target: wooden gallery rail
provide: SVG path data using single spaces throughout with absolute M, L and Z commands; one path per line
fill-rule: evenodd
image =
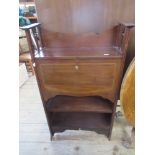
M 110 140 L 113 124 L 116 105 L 118 98 L 126 54 L 129 39 L 130 29 L 134 25 L 123 24 L 119 24 L 112 29 L 101 34 L 91 33 L 74 34 L 60 33 L 45 34 L 47 35 L 45 40 L 40 30 L 42 30 L 42 25 L 38 23 L 27 26 L 21 28 L 26 31 L 32 53 L 31 54 L 34 65 L 35 71 L 40 92 L 49 127 L 52 139 L 55 132 L 61 132 L 67 129 L 77 129 L 92 130 L 106 135 Z M 51 37 L 52 42 L 48 42 L 47 37 Z M 47 41 L 49 45 L 47 48 Z

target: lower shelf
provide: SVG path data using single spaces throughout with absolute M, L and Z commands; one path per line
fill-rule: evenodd
M 52 128 L 53 132 L 61 132 L 68 129 L 73 130 L 81 129 L 86 130 L 93 130 L 97 132 L 98 133 L 104 133 L 107 135 L 110 128 L 111 120 L 111 114 L 103 113 L 97 113 L 73 112 L 75 113 L 71 112 L 66 113 L 64 112 L 60 112 L 56 113 L 53 113 L 51 122 L 52 124 Z
M 97 96 L 77 97 L 69 96 L 59 95 L 58 95 L 47 102 L 46 106 L 48 110 L 48 111 L 53 112 L 87 112 L 104 113 L 112 113 L 112 103 L 110 101 L 106 100 L 101 97 Z

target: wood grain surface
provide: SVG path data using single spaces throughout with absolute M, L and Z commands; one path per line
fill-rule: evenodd
M 35 2 L 36 4 L 36 8 L 38 17 L 38 21 L 42 24 L 41 29 L 42 34 L 43 38 L 43 43 L 45 47 L 49 47 L 62 46 L 62 40 L 67 40 L 71 42 L 70 46 L 74 43 L 76 43 L 72 39 L 72 34 L 81 34 L 90 32 L 99 33 L 109 31 L 120 22 L 123 22 L 134 23 L 134 15 L 135 11 L 134 8 L 135 4 L 134 0 L 75 0 L 43 0 L 45 1 L 40 0 L 36 0 Z M 70 33 L 70 37 L 64 37 L 65 39 L 58 37 L 57 31 L 62 36 L 66 34 L 66 33 Z M 110 34 L 109 32 L 107 38 L 112 39 L 111 34 L 112 36 L 112 31 Z M 64 44 L 68 44 L 65 41 Z
M 125 116 L 130 123 L 134 128 L 135 124 L 135 59 L 133 59 L 128 68 L 123 79 L 123 81 L 121 87 L 120 99 L 121 103 L 124 113 Z
M 51 135 L 53 138 L 54 133 L 63 131 L 67 129 L 77 129 L 81 127 L 85 129 L 97 129 L 97 132 L 103 131 L 108 137 L 110 139 L 112 130 L 116 107 L 124 66 L 130 35 L 130 29 L 134 24 L 126 24 L 126 22 L 134 23 L 134 0 L 79 0 L 75 1 L 71 0 L 36 0 L 36 6 L 38 15 L 38 19 L 41 24 L 39 28 L 38 26 L 32 28 L 28 27 L 26 31 L 32 47 L 32 59 L 34 62 L 36 75 L 41 96 Z M 61 103 L 65 99 L 60 97 L 61 95 L 66 96 L 72 96 L 75 98 L 71 101 L 75 106 L 70 106 L 70 111 L 68 112 L 63 112 L 63 106 L 57 109 L 61 108 L 61 112 L 55 112 L 47 106 L 47 101 L 59 95 L 59 100 Z M 85 112 L 77 106 L 78 100 L 84 98 L 83 108 L 88 109 L 89 104 L 97 108 L 100 102 L 95 96 L 99 96 L 108 100 L 102 102 L 104 109 L 102 113 L 98 113 L 98 109 L 94 112 Z M 107 104 L 111 102 L 112 107 L 109 107 L 112 112 L 107 114 Z M 94 105 L 88 98 L 88 96 L 95 98 Z M 71 112 L 75 110 L 76 106 L 81 110 L 77 112 Z M 33 47 L 36 41 L 37 48 Z M 105 126 L 108 132 L 104 132 Z M 35 31 L 40 31 L 40 33 L 36 34 Z

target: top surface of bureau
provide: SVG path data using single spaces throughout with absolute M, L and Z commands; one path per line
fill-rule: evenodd
M 68 58 L 66 59 L 79 58 L 118 58 L 122 57 L 122 53 L 120 48 L 116 47 L 79 47 L 77 48 L 44 48 L 39 52 L 37 52 L 37 54 L 35 56 L 36 59 L 46 59 L 50 58 L 57 59 L 63 59 Z

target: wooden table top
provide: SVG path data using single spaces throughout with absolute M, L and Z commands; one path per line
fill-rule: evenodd
M 36 56 L 35 54 L 35 58 L 53 58 L 63 59 L 64 58 L 78 58 L 76 57 L 83 58 L 92 58 L 90 57 L 97 58 L 111 58 L 113 57 L 118 58 L 122 57 L 122 53 L 120 48 L 116 47 L 80 47 L 78 48 L 44 48 L 39 52 L 37 52 Z

